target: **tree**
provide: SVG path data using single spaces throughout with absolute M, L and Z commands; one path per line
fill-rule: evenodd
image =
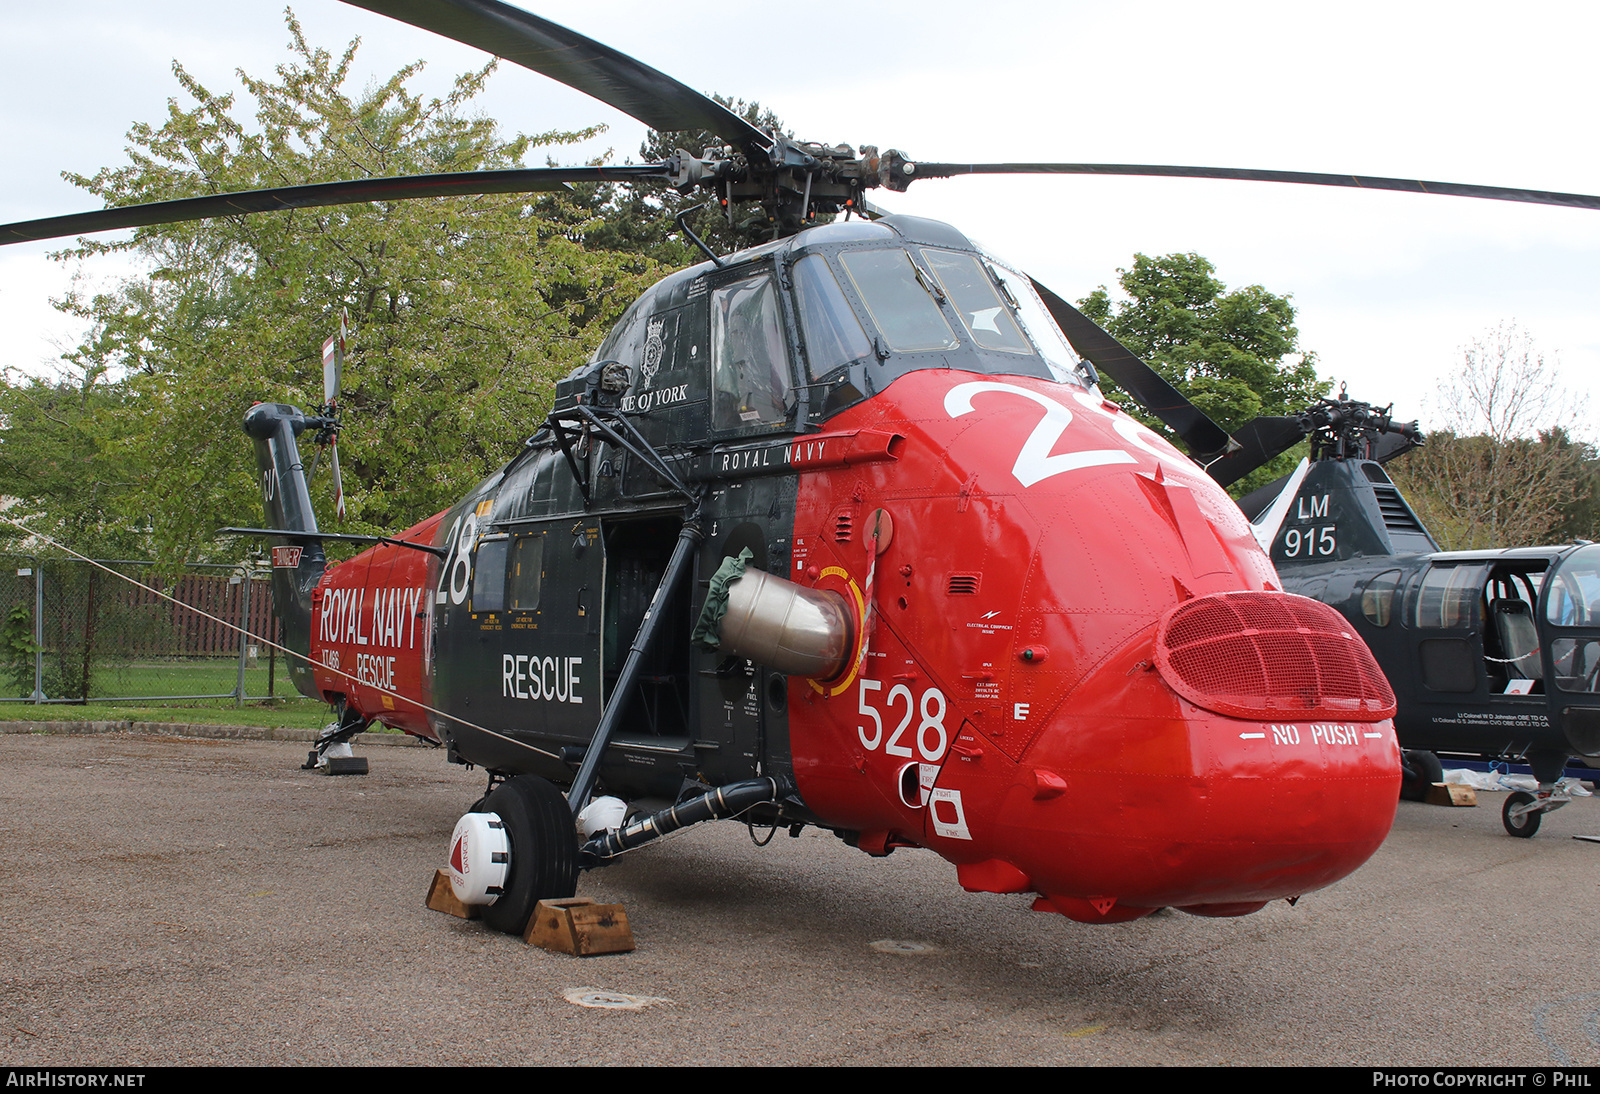
M 1557 368 L 1538 351 L 1530 335 L 1514 323 L 1503 323 L 1464 348 L 1462 366 L 1440 386 L 1434 413 L 1440 428 L 1431 431 L 1426 446 L 1389 465 L 1391 473 L 1419 516 L 1448 550 L 1525 546 L 1561 537 L 1563 522 L 1582 517 L 1573 507 L 1583 484 L 1593 480 L 1594 449 L 1571 438 L 1586 400 L 1562 385 Z
M 347 308 L 356 332 L 345 366 L 344 427 L 339 440 L 353 531 L 396 531 L 455 500 L 474 481 L 509 457 L 543 421 L 553 382 L 588 355 L 617 316 L 654 277 L 658 266 L 648 258 L 586 251 L 569 224 L 538 215 L 533 196 L 493 195 L 343 206 L 143 228 L 123 244 L 83 241 L 67 258 L 129 249 L 149 260 L 151 274 L 91 299 L 70 296 L 60 306 L 94 325 L 69 360 L 85 372 L 116 378 L 117 399 L 94 418 L 98 454 L 129 483 L 117 503 L 122 521 L 151 527 L 155 547 L 167 557 L 236 556 L 237 546 L 213 543 L 217 525 L 260 522 L 255 473 L 238 423 L 254 400 L 320 403 L 320 346 Z M 171 104 L 164 124 L 133 127 L 130 164 L 73 180 L 114 205 L 335 179 L 520 166 L 530 148 L 567 142 L 589 134 L 499 137 L 494 121 L 467 113 L 493 67 L 458 77 L 450 94 L 427 102 L 406 90 L 416 64 L 352 97 L 345 89 L 358 43 L 337 57 L 310 45 L 289 13 L 290 58 L 270 80 L 238 74 L 255 106 L 252 125 L 234 117 L 232 96 L 214 95 L 177 64 L 173 68 L 192 105 Z
M 1193 253 L 1152 258 L 1136 253 L 1132 269 L 1119 269 L 1119 284 L 1127 297 L 1114 305 L 1104 285 L 1079 302 L 1080 309 L 1137 354 L 1225 429 L 1232 430 L 1259 416 L 1296 413 L 1326 394 L 1330 385 L 1316 376 L 1315 354 L 1298 350 L 1295 311 L 1289 296 L 1278 296 L 1257 285 L 1231 291 L 1216 276 L 1213 264 Z M 1289 470 L 1302 454 L 1296 449 L 1235 484 L 1234 493 L 1241 495 Z M 1114 382 L 1102 377 L 1102 383 L 1115 390 Z
M 35 531 L 74 545 L 77 550 L 103 557 L 128 557 L 142 549 L 140 534 L 118 518 L 117 498 L 129 485 L 109 462 L 101 459 L 95 419 L 114 411 L 121 393 L 99 373 L 87 373 L 75 381 L 64 378 L 52 381 L 0 371 L 0 478 L 4 494 L 16 499 L 4 513 Z M 12 549 L 28 537 L 14 525 L 0 522 L 0 544 Z
M 1580 538 L 1600 542 L 1600 451 L 1592 444 L 1567 438 L 1565 442 L 1575 447 L 1578 467 L 1573 497 L 1560 508 L 1560 519 L 1545 538 L 1556 543 Z

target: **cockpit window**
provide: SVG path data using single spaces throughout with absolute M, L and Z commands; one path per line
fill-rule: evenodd
M 935 351 L 954 348 L 960 343 L 943 315 L 935 298 L 935 288 L 915 266 L 906 251 L 897 249 L 846 251 L 841 256 L 841 261 L 890 349 L 901 352 Z
M 812 254 L 802 258 L 794 267 L 795 295 L 810 376 L 817 379 L 839 367 L 875 356 L 872 346 L 839 286 L 837 279 L 822 255 Z
M 1591 545 L 1576 551 L 1560 565 L 1550 584 L 1546 606 L 1546 616 L 1549 622 L 1559 626 L 1573 626 L 1592 627 L 1600 626 L 1600 545 Z
M 1016 306 L 1019 321 L 1058 382 L 1087 386 L 1078 355 L 1072 349 L 1035 290 L 1028 277 L 997 262 L 990 267 Z
M 1015 322 L 1011 310 L 1001 298 L 987 272 L 975 255 L 927 248 L 921 252 L 944 289 L 948 299 L 965 324 L 974 342 L 983 349 L 1014 353 L 1031 353 L 1032 349 Z
M 723 430 L 784 423 L 791 386 L 788 359 L 774 281 L 765 274 L 716 289 L 712 295 L 713 386 L 713 428 Z

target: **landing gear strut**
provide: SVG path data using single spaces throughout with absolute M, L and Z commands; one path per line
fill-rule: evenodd
M 349 742 L 353 737 L 366 729 L 370 721 L 340 700 L 336 708 L 338 717 L 321 731 L 301 770 L 321 769 L 328 775 L 368 774 L 368 760 L 364 757 L 355 757 Z

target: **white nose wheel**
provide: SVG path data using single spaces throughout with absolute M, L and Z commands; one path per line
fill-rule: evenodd
M 495 902 L 503 893 L 510 862 L 510 846 L 501 817 L 492 813 L 467 813 L 459 819 L 451 836 L 448 867 L 452 891 L 461 903 L 471 906 L 486 906 Z
M 457 823 L 450 845 L 451 888 L 462 903 L 482 907 L 482 920 L 494 929 L 521 935 L 538 901 L 573 897 L 578 871 L 578 847 L 572 814 L 564 796 L 553 784 L 537 776 L 521 775 L 503 782 Z

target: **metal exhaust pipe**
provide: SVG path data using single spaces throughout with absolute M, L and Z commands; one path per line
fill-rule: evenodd
M 721 622 L 718 648 L 780 672 L 820 680 L 835 678 L 846 668 L 855 624 L 843 595 L 805 587 L 750 567 L 740 578 L 728 585 L 727 611 Z

